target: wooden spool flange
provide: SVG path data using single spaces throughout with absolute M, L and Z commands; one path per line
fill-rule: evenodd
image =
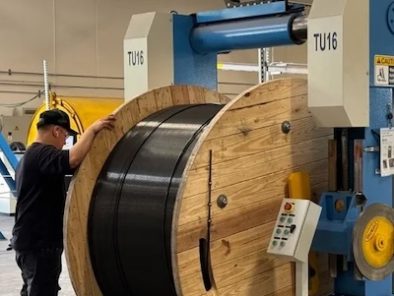
M 327 129 L 317 129 L 307 107 L 307 81 L 300 79 L 288 79 L 274 81 L 252 88 L 227 104 L 215 117 L 201 135 L 186 166 L 183 181 L 178 192 L 173 222 L 173 258 L 174 280 L 179 295 L 294 295 L 294 280 L 292 264 L 266 254 L 266 250 L 282 198 L 286 196 L 287 178 L 291 172 L 302 170 L 310 172 L 313 191 L 316 197 L 327 187 L 327 138 L 332 131 Z M 93 147 L 79 169 L 70 187 L 65 212 L 65 247 L 70 277 L 77 295 L 82 296 L 101 295 L 91 265 L 87 240 L 88 213 L 92 192 L 101 169 L 111 150 L 126 132 L 147 116 L 159 110 L 175 105 L 195 103 L 225 103 L 229 100 L 220 94 L 191 86 L 170 86 L 149 92 L 122 106 L 114 113 L 117 120 L 114 132 L 103 131 L 95 139 Z M 200 267 L 199 239 L 206 237 L 208 210 L 208 180 L 210 170 L 212 174 L 211 197 L 212 195 L 211 257 L 214 285 L 210 291 L 205 290 Z M 287 134 L 281 129 L 285 121 L 290 122 L 290 130 Z M 209 156 L 212 150 L 212 163 L 209 169 Z

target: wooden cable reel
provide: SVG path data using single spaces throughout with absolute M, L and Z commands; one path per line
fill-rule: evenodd
M 327 187 L 327 138 L 332 131 L 325 129 L 317 129 L 307 108 L 306 81 L 301 79 L 287 79 L 274 81 L 254 87 L 228 103 L 228 99 L 220 94 L 197 87 L 187 86 L 170 86 L 151 91 L 122 106 L 114 113 L 117 119 L 115 132 L 104 131 L 97 136 L 92 149 L 82 164 L 70 187 L 65 213 L 65 246 L 70 276 L 77 295 L 102 295 L 93 270 L 88 243 L 88 220 L 93 190 L 102 167 L 118 141 L 139 122 L 160 110 L 179 105 L 213 103 L 227 103 L 216 115 L 200 134 L 188 159 L 176 197 L 172 220 L 171 247 L 173 280 L 177 295 L 294 295 L 294 280 L 292 264 L 266 254 L 266 250 L 281 200 L 286 194 L 287 177 L 292 171 L 303 170 L 310 171 L 313 191 L 316 197 Z M 200 258 L 201 239 L 207 239 L 208 219 L 209 215 L 212 221 L 210 227 L 210 265 L 212 273 L 211 287 L 208 291 Z M 291 129 L 286 131 L 286 121 L 290 123 Z M 207 205 L 210 196 L 212 206 Z M 163 291 L 160 295 L 171 295 Z

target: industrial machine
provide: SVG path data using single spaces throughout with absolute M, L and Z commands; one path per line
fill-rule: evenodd
M 393 190 L 392 172 L 386 173 L 389 169 L 391 143 L 381 147 L 381 142 L 392 141 L 392 107 L 394 80 L 394 5 L 393 1 L 355 0 L 332 1 L 315 0 L 307 17 L 303 13 L 303 6 L 282 1 L 273 1 L 235 5 L 230 9 L 197 13 L 193 16 L 171 15 L 152 13 L 133 16 L 124 41 L 125 55 L 125 99 L 129 100 L 147 90 L 170 84 L 195 84 L 216 89 L 216 54 L 236 49 L 267 47 L 302 43 L 308 38 L 308 92 L 309 108 L 320 126 L 335 128 L 331 153 L 330 191 L 321 197 L 322 215 L 312 248 L 319 251 L 335 255 L 330 256 L 330 270 L 335 279 L 335 292 L 352 295 L 389 295 L 391 291 L 391 273 L 393 269 L 393 215 L 386 207 L 392 208 Z M 385 239 L 380 241 L 378 250 L 358 246 L 366 244 L 361 238 L 371 227 L 371 222 L 376 228 L 376 238 L 383 231 Z M 371 257 L 380 262 L 377 266 L 366 262 L 365 257 Z M 369 206 L 377 203 L 383 205 L 369 210 Z M 341 256 L 340 264 L 337 263 L 337 255 Z M 331 243 L 325 243 L 328 236 Z M 160 43 L 160 53 L 156 51 Z M 364 197 L 360 205 L 360 196 Z
M 304 13 L 304 6 L 283 1 L 252 2 L 217 11 L 202 12 L 191 15 L 148 13 L 133 16 L 124 41 L 125 100 L 129 102 L 119 111 L 124 139 L 101 140 L 103 155 L 93 161 L 93 155 L 80 169 L 85 171 L 102 169 L 75 183 L 69 208 L 68 255 L 74 283 L 82 295 L 96 295 L 100 291 L 106 295 L 113 291 L 119 294 L 135 291 L 144 294 L 176 295 L 184 291 L 192 291 L 190 295 L 208 295 L 213 288 L 218 295 L 227 288 L 220 283 L 228 281 L 223 275 L 231 267 L 236 272 L 242 261 L 234 261 L 225 268 L 223 264 L 234 251 L 227 237 L 216 240 L 212 251 L 210 237 L 222 233 L 220 216 L 227 222 L 238 217 L 224 218 L 229 198 L 223 193 L 218 197 L 217 208 L 212 206 L 211 193 L 215 192 L 215 178 L 222 173 L 212 161 L 212 149 L 203 150 L 207 134 L 202 132 L 205 126 L 217 133 L 223 132 L 233 121 L 239 123 L 240 139 L 245 140 L 252 130 L 244 123 L 248 118 L 231 118 L 232 111 L 253 106 L 253 100 L 262 100 L 262 105 L 268 103 L 252 89 L 239 98 L 232 109 L 231 102 L 221 110 L 190 112 L 189 108 L 176 106 L 182 103 L 222 102 L 223 98 L 199 90 L 172 87 L 160 89 L 166 85 L 195 85 L 216 89 L 216 73 L 217 55 L 231 50 L 308 43 L 308 106 L 319 126 L 334 128 L 334 140 L 330 142 L 329 187 L 320 200 L 322 212 L 312 244 L 313 250 L 330 254 L 330 273 L 335 279 L 333 291 L 339 295 L 372 296 L 392 295 L 394 218 L 392 209 L 394 161 L 391 150 L 394 146 L 392 101 L 394 97 L 394 3 L 390 0 L 314 0 L 308 16 Z M 188 213 L 200 230 L 180 237 L 185 240 L 199 238 L 199 247 L 194 243 L 188 254 L 178 254 L 182 240 L 166 231 L 181 232 L 183 224 L 175 224 L 183 215 L 179 196 L 193 186 L 197 190 L 206 183 L 208 201 L 197 209 L 209 209 L 203 214 Z M 167 176 L 161 171 L 153 172 L 144 167 L 151 157 L 165 157 L 149 164 L 153 167 L 158 163 L 182 163 L 182 170 L 175 166 L 173 175 Z M 317 222 L 318 210 L 308 202 L 299 201 L 301 211 L 295 215 L 302 226 L 305 216 L 313 208 L 312 218 Z M 143 267 L 146 262 L 160 264 L 150 282 L 144 282 L 153 270 Z M 236 290 L 239 295 L 261 295 L 250 286 Z M 204 294 L 191 279 L 194 273 L 201 277 L 205 287 Z M 156 236 L 144 234 L 144 230 L 156 231 L 166 242 L 162 247 Z M 226 145 L 218 143 L 219 157 L 225 158 L 228 154 Z M 155 194 L 164 188 L 168 190 L 164 203 Z M 262 88 L 261 93 L 269 95 L 269 88 L 279 87 L 279 83 Z M 91 205 L 80 196 L 82 191 L 89 197 L 93 196 Z M 282 133 L 290 133 L 291 126 L 282 123 Z M 187 142 L 174 150 L 167 146 L 168 142 L 177 144 Z M 119 158 L 128 148 L 132 151 L 127 159 Z M 134 199 L 126 199 L 134 191 L 143 192 Z M 193 269 L 192 275 L 182 273 L 189 264 Z M 111 221 L 100 228 L 95 227 L 101 221 Z M 177 129 L 178 122 L 185 122 L 186 128 Z M 111 200 L 100 199 L 115 191 Z M 147 203 L 142 197 L 149 194 L 153 199 Z M 201 178 L 181 180 L 190 174 Z M 141 217 L 130 224 L 127 217 Z M 133 244 L 128 234 L 133 234 L 137 242 Z M 227 250 L 222 254 L 212 253 L 222 248 Z M 248 216 L 242 223 L 248 224 L 253 217 Z M 149 135 L 156 146 L 149 147 Z M 256 263 L 259 274 L 265 269 Z M 200 259 L 200 268 L 192 265 Z M 213 279 L 212 269 L 216 272 L 216 283 Z M 128 267 L 122 260 L 134 263 Z M 165 217 L 153 216 L 156 211 Z M 208 152 L 198 159 L 201 151 Z M 247 276 L 241 272 L 237 279 Z M 179 188 L 172 187 L 173 179 Z M 301 249 L 295 244 L 298 256 Z M 311 238 L 310 233 L 300 238 Z M 142 211 L 133 213 L 133 207 Z M 198 168 L 199 161 L 206 165 Z M 191 265 L 186 259 L 195 260 Z M 138 278 L 134 286 L 132 278 Z M 104 257 L 114 260 L 102 261 Z M 191 157 L 188 163 L 185 154 Z M 90 283 L 82 287 L 81 282 Z M 108 153 L 115 147 L 113 154 Z
M 49 101 L 50 108 L 58 108 L 67 113 L 70 118 L 71 128 L 81 134 L 90 125 L 96 120 L 111 113 L 122 104 L 123 100 L 119 98 L 105 98 L 83 97 L 57 96 L 56 93 L 51 93 Z M 30 145 L 36 137 L 37 133 L 36 125 L 39 119 L 39 115 L 47 108 L 46 104 L 42 104 L 36 111 L 31 120 L 27 135 L 27 145 Z M 77 140 L 70 137 L 69 140 L 71 145 Z

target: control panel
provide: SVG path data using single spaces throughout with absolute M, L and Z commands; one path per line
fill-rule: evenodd
M 305 262 L 307 261 L 309 251 L 312 241 L 319 219 L 321 211 L 321 207 L 308 200 L 285 198 L 282 203 L 267 251 L 269 253 L 288 257 L 290 259 Z

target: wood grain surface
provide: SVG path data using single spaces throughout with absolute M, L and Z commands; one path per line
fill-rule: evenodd
M 190 160 L 178 195 L 175 222 L 176 241 L 174 261 L 174 274 L 180 295 L 257 295 L 294 295 L 294 270 L 292 264 L 267 254 L 266 251 L 282 198 L 288 196 L 287 187 L 287 179 L 290 173 L 296 171 L 306 171 L 310 173 L 314 198 L 317 200 L 323 190 L 327 190 L 328 138 L 333 131 L 317 128 L 307 107 L 307 85 L 305 80 L 299 79 L 274 80 L 250 89 L 225 106 L 215 118 L 206 132 L 200 139 Z M 205 290 L 201 273 L 199 253 L 199 239 L 207 237 L 208 201 L 209 192 L 208 179 L 210 169 L 212 174 L 211 239 L 211 259 L 214 287 L 209 291 Z M 226 195 L 229 204 L 223 209 L 219 208 L 216 201 L 219 195 Z M 288 134 L 281 131 L 284 120 L 290 122 L 292 128 Z M 209 162 L 209 151 L 213 152 L 211 168 Z M 322 274 L 326 273 L 327 267 L 323 264 Z M 322 284 L 321 291 L 330 289 Z

